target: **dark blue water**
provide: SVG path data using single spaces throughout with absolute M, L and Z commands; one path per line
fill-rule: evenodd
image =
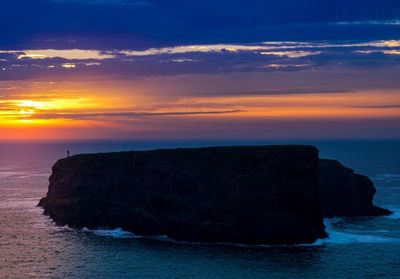
M 325 220 L 330 238 L 308 246 L 270 247 L 215 246 L 192 244 L 182 244 L 166 241 L 138 238 L 129 233 L 117 230 L 111 231 L 78 231 L 54 226 L 51 220 L 42 215 L 42 210 L 36 207 L 38 200 L 46 194 L 51 167 L 57 159 L 65 156 L 67 148 L 74 153 L 87 153 L 126 150 L 141 150 L 154 148 L 249 144 L 268 144 L 272 142 L 260 141 L 247 142 L 223 141 L 214 142 L 176 141 L 86 142 L 31 143 L 0 143 L 0 278 L 361 278 L 400 278 L 400 141 L 306 142 L 318 145 L 322 157 L 339 159 L 345 165 L 373 178 L 377 188 L 376 204 L 395 210 L 395 214 L 388 217 Z

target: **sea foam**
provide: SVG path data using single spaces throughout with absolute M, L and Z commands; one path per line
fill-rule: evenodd
M 153 236 L 145 236 L 135 235 L 134 233 L 126 231 L 120 228 L 114 229 L 89 229 L 85 228 L 81 231 L 92 233 L 98 236 L 115 238 L 119 239 L 134 238 L 138 239 L 142 238 L 160 241 L 165 241 L 180 244 L 191 244 L 220 246 L 218 245 L 226 246 L 249 247 L 273 247 L 296 246 L 319 246 L 338 245 L 362 243 L 400 243 L 400 238 L 379 236 L 367 234 L 360 234 L 358 230 L 357 232 L 351 230 L 335 228 L 334 224 L 340 220 L 340 218 L 330 218 L 324 220 L 325 227 L 328 237 L 323 239 L 319 239 L 313 243 L 309 244 L 285 245 L 252 245 L 232 243 L 227 242 L 209 243 L 178 241 L 172 239 L 165 235 Z M 400 211 L 394 211 L 396 212 L 389 218 L 400 219 Z
M 392 208 L 390 209 L 392 212 L 393 213 L 387 216 L 385 216 L 385 218 L 392 219 L 400 219 L 400 208 Z
M 334 245 L 343 244 L 366 243 L 389 243 L 400 242 L 400 238 L 388 237 L 372 235 L 355 233 L 350 230 L 340 230 L 334 227 L 334 223 L 339 219 L 337 217 L 332 219 L 325 219 L 324 222 L 328 236 L 328 238 L 320 239 L 310 245 Z
M 95 229 L 93 230 L 85 228 L 81 230 L 85 232 L 87 232 L 94 233 L 95 235 L 107 237 L 118 238 L 134 238 L 138 236 L 134 236 L 136 235 L 132 233 L 124 230 L 120 228 L 114 229 Z

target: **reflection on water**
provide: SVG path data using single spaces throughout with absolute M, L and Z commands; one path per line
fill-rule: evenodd
M 326 220 L 331 238 L 308 246 L 254 247 L 223 245 L 205 245 L 185 244 L 132 237 L 122 231 L 100 231 L 94 232 L 83 230 L 78 231 L 67 228 L 54 226 L 51 220 L 42 215 L 42 210 L 36 206 L 37 202 L 47 192 L 47 179 L 53 163 L 59 158 L 65 156 L 66 149 L 71 149 L 73 153 L 141 149 L 160 147 L 214 145 L 213 142 L 137 142 L 60 143 L 22 144 L 0 143 L 0 278 L 154 278 L 281 278 L 304 277 L 309 278 L 370 277 L 400 277 L 398 262 L 400 255 L 400 219 L 398 210 L 393 216 L 374 218 L 334 219 Z M 377 203 L 392 208 L 400 208 L 400 182 L 397 178 L 400 174 L 400 142 L 333 143 L 323 142 L 318 144 L 323 157 L 337 158 L 347 165 L 373 177 L 378 188 Z

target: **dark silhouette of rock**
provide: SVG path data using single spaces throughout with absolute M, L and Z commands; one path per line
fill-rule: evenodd
M 250 147 L 223 147 L 188 149 L 179 149 L 78 155 L 59 160 L 53 167 L 48 194 L 39 204 L 57 224 L 80 228 L 121 228 L 143 236 L 166 235 L 174 240 L 204 242 L 225 242 L 255 244 L 282 244 L 309 243 L 326 236 L 322 217 L 349 216 L 375 216 L 391 214 L 388 210 L 373 206 L 373 197 L 376 191 L 370 178 L 357 174 L 333 160 L 319 160 L 317 148 L 310 146 L 254 146 Z
M 224 147 L 188 149 L 162 150 L 85 155 L 78 155 L 60 160 L 54 165 L 47 196 L 41 200 L 40 204 L 48 215 L 59 225 L 94 228 L 102 227 L 113 228 L 121 227 L 138 235 L 166 235 L 174 240 L 204 242 L 225 242 L 255 244 L 280 244 L 309 243 L 326 236 L 319 201 L 318 168 L 318 150 L 311 146 L 260 146 L 256 147 Z
M 366 176 L 355 174 L 353 170 L 342 165 L 337 161 L 333 160 L 321 159 L 319 162 L 321 204 L 323 216 L 326 217 L 336 217 L 375 216 L 379 216 L 392 214 L 389 210 L 378 207 L 373 205 L 373 198 L 376 192 L 373 182 Z

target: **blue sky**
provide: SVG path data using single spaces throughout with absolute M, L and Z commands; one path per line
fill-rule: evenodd
M 378 133 L 386 137 L 399 137 L 400 133 L 393 131 L 398 128 L 400 102 L 398 90 L 400 86 L 400 2 L 392 0 L 302 1 L 289 0 L 273 1 L 225 1 L 79 0 L 0 0 L 0 107 L 8 119 L 13 118 L 21 106 L 28 111 L 36 104 L 35 112 L 23 116 L 43 120 L 66 118 L 75 121 L 104 118 L 115 119 L 115 125 L 127 125 L 116 133 L 114 128 L 109 134 L 151 136 L 181 135 L 187 132 L 195 137 L 219 136 L 219 127 L 228 130 L 220 136 L 243 136 L 242 130 L 233 128 L 231 123 L 220 115 L 252 111 L 252 118 L 239 119 L 258 137 L 324 137 L 325 107 L 335 106 L 337 118 L 329 113 L 329 119 L 335 123 L 328 136 L 376 137 Z M 68 96 L 75 99 L 79 95 L 115 95 L 127 105 L 115 104 L 116 100 L 108 100 L 109 106 L 95 109 L 88 107 L 76 111 L 71 107 L 61 112 L 33 101 L 48 102 Z M 259 107 L 278 108 L 291 112 L 277 122 L 277 114 L 262 113 Z M 170 115 L 181 116 L 175 123 L 179 123 L 186 116 L 184 123 L 159 131 Z M 202 122 L 204 112 L 210 112 L 221 124 L 212 130 L 208 122 Z M 301 119 L 310 114 L 303 124 L 304 130 L 292 133 L 296 112 Z M 267 130 L 259 121 L 279 126 L 284 119 L 288 131 Z M 127 127 L 140 116 L 143 125 Z M 28 100 L 31 106 L 16 105 L 17 100 Z M 282 96 L 282 102 L 270 101 L 273 96 Z M 315 99 L 314 103 L 304 100 L 303 95 Z M 192 123 L 187 114 L 199 116 Z M 182 103 L 191 109 L 182 113 Z M 367 130 L 371 122 L 378 128 Z M 148 116 L 158 121 L 142 120 Z M 351 129 L 354 125 L 355 120 L 360 129 Z M 203 105 L 195 104 L 201 98 Z M 142 101 L 140 106 L 132 100 Z M 199 131 L 193 128 L 204 127 Z
M 103 0 L 1 0 L 2 14 L 0 24 L 5 27 L 0 29 L 0 48 L 11 48 L 42 47 L 47 46 L 63 48 L 71 46 L 69 42 L 76 41 L 76 47 L 91 48 L 95 44 L 96 48 L 141 48 L 189 44 L 230 43 L 250 43 L 273 40 L 294 40 L 298 41 L 309 40 L 366 40 L 389 39 L 399 35 L 398 27 L 399 23 L 400 5 L 398 1 L 392 0 L 309 1 L 286 0 L 278 1 L 245 1 L 241 0 L 231 1 L 224 0 L 216 1 L 196 1 Z M 111 36 L 114 41 L 106 40 L 103 36 Z

